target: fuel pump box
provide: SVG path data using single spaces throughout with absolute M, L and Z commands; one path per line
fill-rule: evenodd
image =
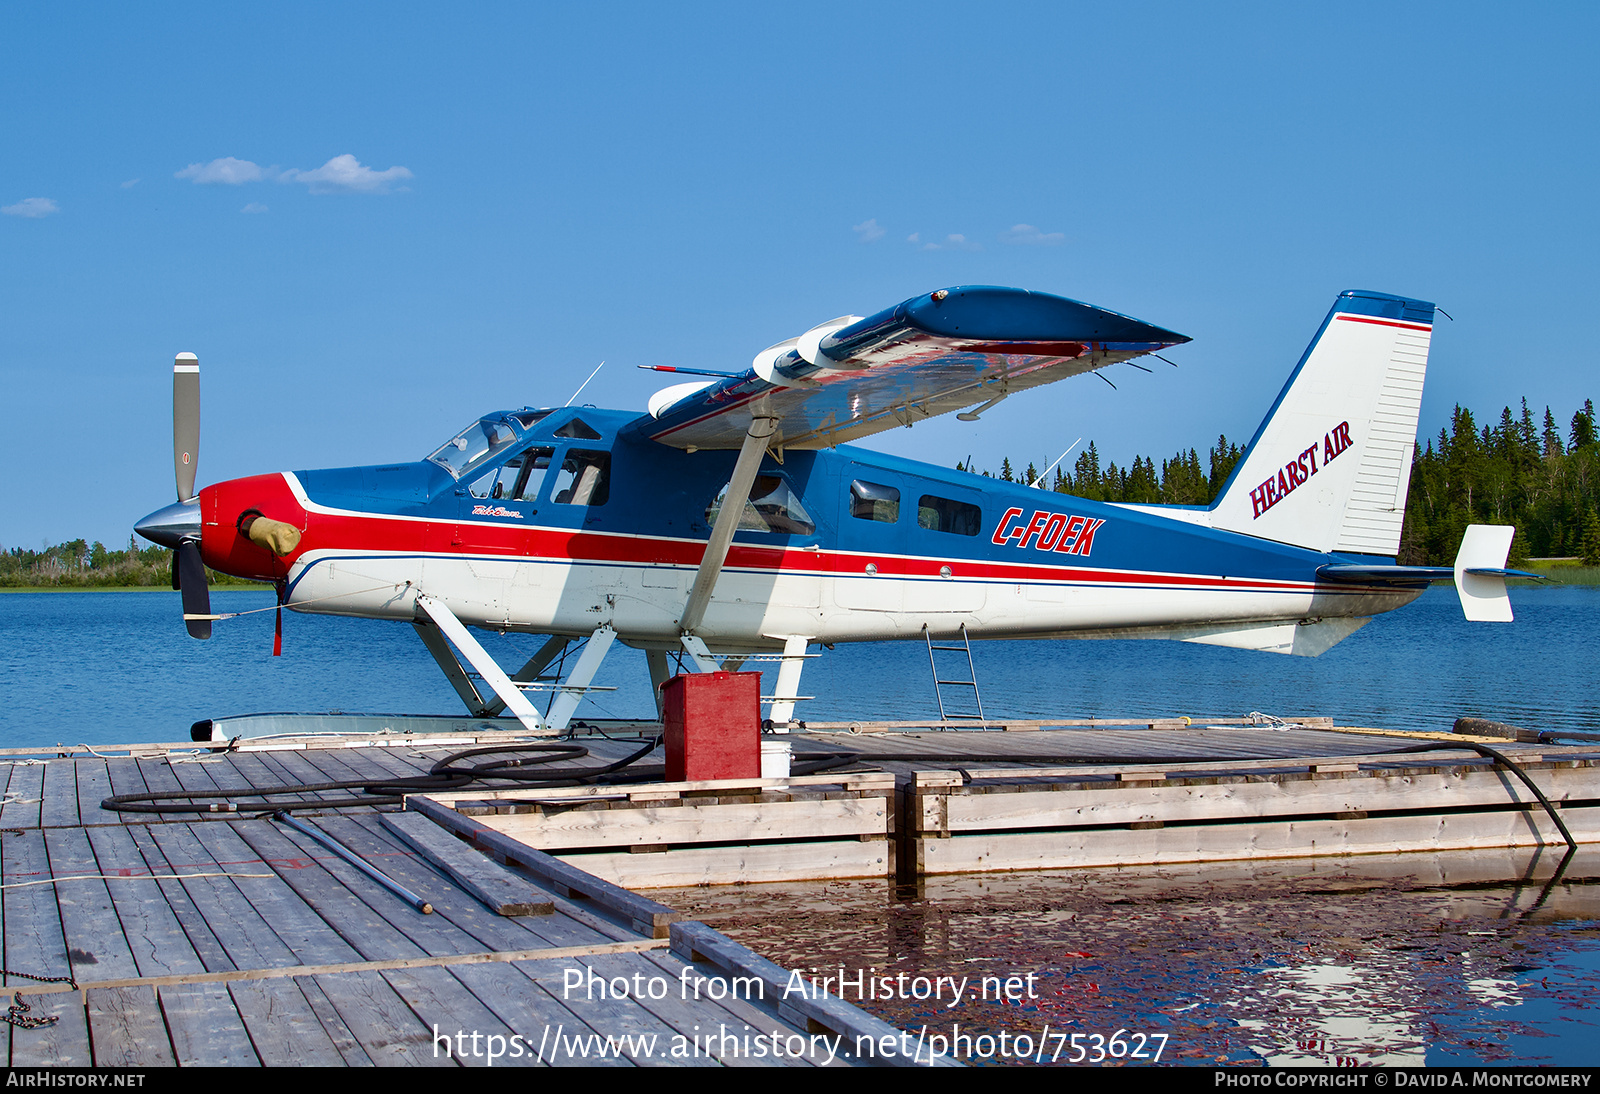
M 667 782 L 761 777 L 760 672 L 718 672 L 675 675 L 662 686 Z

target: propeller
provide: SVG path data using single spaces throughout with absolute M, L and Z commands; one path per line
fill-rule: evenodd
M 150 541 L 174 549 L 173 587 L 181 591 L 185 625 L 192 638 L 209 639 L 212 631 L 208 581 L 200 550 L 201 524 L 200 507 L 195 495 L 199 431 L 199 363 L 193 353 L 181 353 L 175 358 L 173 376 L 173 438 L 177 502 L 149 515 L 135 525 L 135 531 Z
M 194 485 L 196 479 L 200 417 L 199 380 L 199 363 L 195 354 L 181 353 L 175 357 L 173 377 L 173 438 L 175 475 L 178 503 L 190 502 L 195 496 Z

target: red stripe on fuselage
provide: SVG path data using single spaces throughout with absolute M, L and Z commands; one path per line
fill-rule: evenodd
M 466 521 L 429 521 L 344 512 L 313 512 L 295 559 L 308 550 L 347 553 L 419 554 L 583 564 L 699 566 L 705 542 L 619 533 L 600 533 Z M 864 576 L 867 563 L 876 564 L 879 577 L 942 578 L 942 567 L 949 567 L 956 579 L 1034 582 L 1049 581 L 1311 592 L 1315 583 L 1123 571 L 1089 568 L 755 546 L 734 543 L 725 564 L 732 569 L 798 574 Z

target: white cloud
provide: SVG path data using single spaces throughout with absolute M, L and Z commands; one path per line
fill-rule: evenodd
M 278 177 L 280 181 L 295 181 L 305 183 L 313 194 L 340 193 L 387 193 L 392 183 L 413 178 L 412 171 L 402 166 L 395 166 L 383 171 L 376 171 L 359 163 L 355 156 L 345 153 L 331 159 L 321 167 L 311 171 L 292 169 L 285 171 Z
M 197 184 L 218 184 L 237 185 L 261 180 L 264 176 L 263 169 L 255 163 L 229 156 L 216 159 L 204 164 L 195 163 L 176 173 L 175 178 L 190 178 Z
M 59 211 L 59 207 L 53 199 L 38 197 L 30 197 L 11 205 L 0 207 L 0 213 L 11 216 L 16 216 L 33 219 L 43 218 Z
M 982 246 L 976 242 L 968 240 L 963 234 L 948 234 L 943 241 L 937 242 L 930 241 L 922 246 L 922 250 L 929 251 L 953 250 L 972 251 L 982 250 Z M 908 241 L 914 243 L 918 242 L 918 236 L 914 234 Z
M 1064 235 L 1058 232 L 1042 233 L 1034 226 L 1026 224 L 1017 224 L 1005 232 L 1001 233 L 1000 239 L 1007 244 L 1052 246 L 1061 244 L 1064 240 Z
M 122 189 L 129 189 L 137 185 L 142 180 L 139 178 L 133 178 L 120 184 Z
M 266 213 L 270 210 L 267 205 L 257 202 L 250 202 L 241 209 L 241 213 L 250 214 L 259 214 Z
M 886 235 L 886 230 L 873 218 L 852 227 L 851 231 L 856 232 L 860 243 L 872 243 Z
M 916 233 L 914 232 L 907 237 L 907 243 L 915 244 L 920 241 L 920 233 Z

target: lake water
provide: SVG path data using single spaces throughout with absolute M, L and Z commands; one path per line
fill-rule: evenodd
M 986 711 L 992 717 L 1240 716 L 1249 713 L 1334 717 L 1338 723 L 1445 732 L 1459 715 L 1484 717 L 1537 729 L 1600 732 L 1600 587 L 1513 588 L 1514 624 L 1466 624 L 1450 587 L 1432 587 L 1413 605 L 1377 619 L 1318 659 L 1161 641 L 976 642 L 974 656 Z M 218 622 L 210 642 L 191 641 L 183 630 L 176 592 L 0 594 L 0 739 L 6 746 L 187 740 L 189 723 L 203 718 L 268 711 L 317 711 L 460 714 L 458 700 L 408 624 L 285 613 L 284 656 L 273 659 L 271 611 Z M 806 663 L 801 692 L 815 697 L 797 716 L 817 720 L 929 718 L 937 712 L 925 647 L 919 642 L 842 646 Z M 601 717 L 648 716 L 653 710 L 643 655 L 617 645 L 595 682 L 618 689 L 587 698 L 578 713 Z M 536 637 L 479 634 L 504 665 L 517 666 L 538 647 Z M 215 590 L 214 611 L 243 611 L 272 605 L 270 592 Z
M 1088 871 L 935 879 L 908 890 L 873 881 L 736 888 L 659 894 L 792 967 L 960 975 L 1034 976 L 1037 998 L 1009 1003 L 963 1001 L 955 1009 L 911 1001 L 866 1004 L 904 1028 L 996 1038 L 1068 1033 L 1165 1035 L 1162 1063 L 1600 1063 L 1590 1002 L 1600 981 L 1600 851 L 1578 856 L 1552 886 L 1553 856 L 1498 851 L 1467 856 L 1399 856 L 1154 871 Z M 1306 659 L 1168 642 L 996 642 L 973 647 L 990 717 L 1326 715 L 1340 723 L 1445 732 L 1463 714 L 1561 732 L 1600 732 L 1600 587 L 1514 588 L 1514 625 L 1465 624 L 1452 588 L 1433 587 L 1415 604 L 1377 620 L 1320 658 Z M 263 711 L 460 713 L 460 704 L 408 625 L 288 614 L 282 658 L 271 658 L 272 612 L 221 621 L 209 643 L 187 639 L 174 592 L 0 594 L 0 745 L 186 740 L 195 719 Z M 936 707 L 923 645 L 842 646 L 808 663 L 801 691 L 819 697 L 800 712 L 811 720 L 931 717 Z M 586 701 L 579 714 L 641 717 L 652 710 L 643 655 L 617 647 L 595 683 L 618 688 Z M 483 635 L 503 664 L 519 665 L 538 645 L 533 637 Z M 214 611 L 270 607 L 270 592 L 215 590 Z

